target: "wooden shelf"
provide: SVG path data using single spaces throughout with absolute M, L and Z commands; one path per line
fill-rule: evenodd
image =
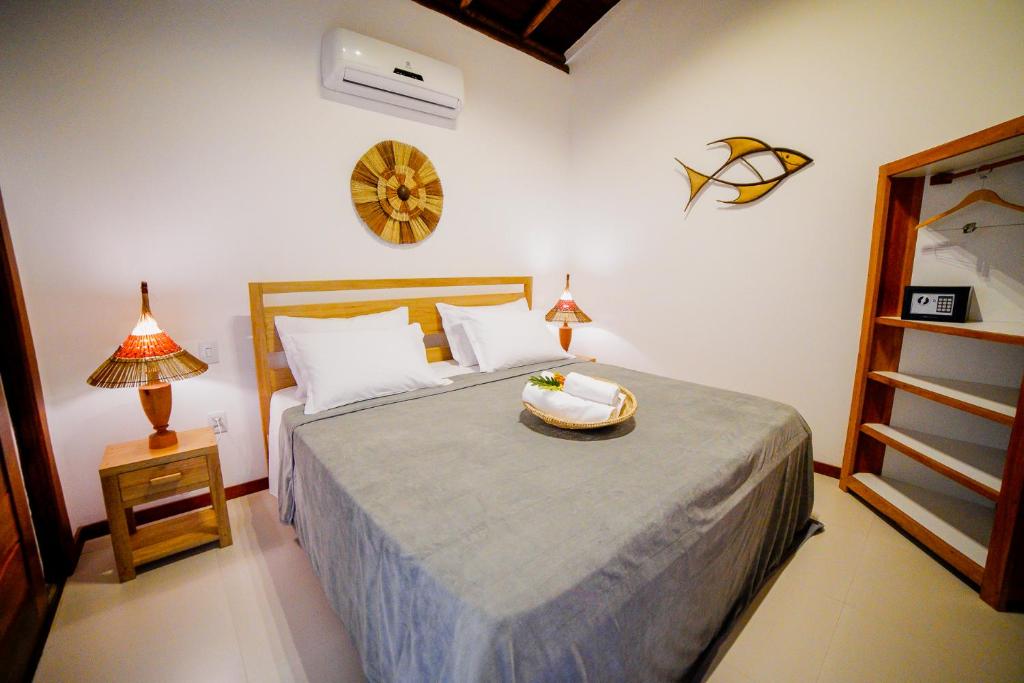
M 853 475 L 848 483 L 850 489 L 948 562 L 977 584 L 981 583 L 988 552 L 988 545 L 994 518 L 994 509 L 896 480 L 862 472 Z
M 871 371 L 867 374 L 868 379 L 900 389 L 1000 423 L 1012 426 L 1016 415 L 1016 404 L 1018 397 L 1018 389 L 1009 387 L 943 378 L 925 377 L 890 371 Z
M 882 316 L 876 318 L 876 322 L 881 325 L 905 328 L 1003 343 L 1018 345 L 1024 345 L 1024 322 L 981 322 L 949 323 L 929 321 L 906 320 L 893 316 Z
M 1024 120 L 1024 115 L 885 165 L 879 171 L 860 338 L 840 487 L 857 495 L 978 584 L 981 599 L 999 611 L 1024 605 L 1024 392 L 1017 367 L 990 379 L 1012 387 L 900 373 L 907 329 L 987 342 L 967 345 L 943 356 L 944 364 L 936 373 L 968 377 L 971 367 L 1005 362 L 995 343 L 1024 348 L 1024 321 L 954 323 L 900 319 L 907 286 L 914 281 L 926 176 L 940 172 L 963 171 L 1018 155 L 1024 148 Z M 903 391 L 1010 427 L 1004 451 L 930 434 L 889 426 Z M 973 492 L 954 489 L 950 493 L 973 500 L 976 504 L 880 476 L 888 458 L 909 458 Z M 956 415 L 942 414 L 920 425 L 922 429 L 958 436 L 951 425 L 927 426 Z M 1017 248 L 1004 257 L 1021 258 Z M 951 197 L 963 195 L 954 187 Z
M 998 449 L 904 428 L 898 428 L 878 423 L 867 423 L 861 426 L 862 432 L 981 495 L 994 501 L 999 497 L 1006 454 L 1005 450 Z
M 220 541 L 216 512 L 212 507 L 208 507 L 140 527 L 136 533 L 131 535 L 130 541 L 134 565 L 141 565 L 185 550 Z

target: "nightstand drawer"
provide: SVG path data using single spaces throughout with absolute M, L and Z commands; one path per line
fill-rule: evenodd
M 122 501 L 126 507 L 184 492 L 208 485 L 209 481 L 207 458 L 202 456 L 180 460 L 172 463 L 150 467 L 129 472 L 119 475 L 119 483 Z

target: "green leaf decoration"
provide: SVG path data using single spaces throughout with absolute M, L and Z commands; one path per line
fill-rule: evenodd
M 544 375 L 536 375 L 530 377 L 528 381 L 531 384 L 542 389 L 552 391 L 562 391 L 562 384 L 556 377 Z

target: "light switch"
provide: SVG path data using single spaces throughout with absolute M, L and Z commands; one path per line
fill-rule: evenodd
M 215 364 L 219 362 L 219 354 L 218 347 L 216 342 L 199 342 L 198 347 L 198 353 L 199 359 L 208 364 Z
M 215 434 L 221 434 L 227 432 L 228 429 L 225 411 L 216 411 L 208 414 L 208 424 L 212 427 Z

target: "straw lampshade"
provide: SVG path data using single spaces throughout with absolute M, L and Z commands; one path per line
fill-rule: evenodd
M 571 340 L 572 330 L 568 323 L 588 323 L 593 321 L 578 307 L 570 291 L 570 275 L 567 273 L 565 288 L 561 296 L 552 308 L 546 315 L 545 319 L 550 322 L 563 322 L 562 326 L 559 330 L 560 341 L 564 350 L 568 351 Z
M 149 447 L 153 449 L 169 447 L 177 443 L 176 433 L 168 428 L 172 400 L 169 382 L 196 376 L 206 371 L 208 366 L 175 343 L 168 334 L 161 329 L 151 313 L 147 282 L 141 282 L 142 305 L 140 318 L 129 335 L 109 358 L 96 369 L 87 380 L 89 385 L 106 388 L 139 387 L 140 399 L 144 410 L 155 430 L 149 437 Z

